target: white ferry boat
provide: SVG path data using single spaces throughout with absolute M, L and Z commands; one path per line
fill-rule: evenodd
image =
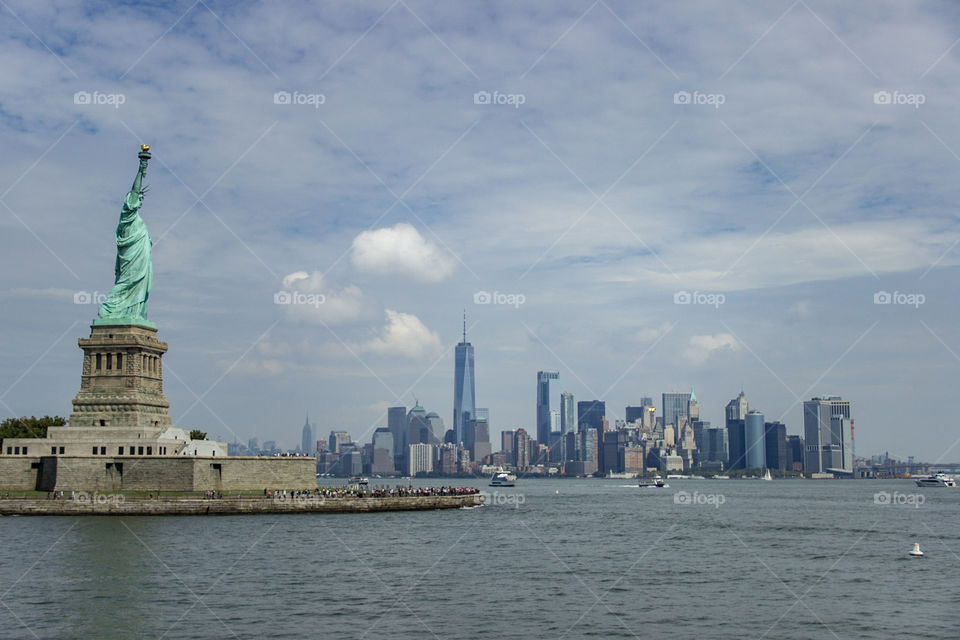
M 931 486 L 940 487 L 956 487 L 956 483 L 953 477 L 948 476 L 941 472 L 937 472 L 925 477 L 914 480 L 919 487 Z
M 489 486 L 498 487 L 515 487 L 516 476 L 504 471 L 500 471 L 495 473 L 490 480 Z
M 669 485 L 666 484 L 664 480 L 661 476 L 657 475 L 652 479 L 640 479 L 638 486 L 641 488 L 667 488 Z

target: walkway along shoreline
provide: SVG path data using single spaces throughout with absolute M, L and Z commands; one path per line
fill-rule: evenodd
M 219 499 L 189 498 L 130 498 L 117 494 L 94 494 L 78 499 L 10 498 L 0 499 L 0 516 L 27 515 L 60 515 L 67 516 L 90 515 L 221 515 L 309 513 L 354 513 L 449 509 L 478 506 L 483 503 L 482 494 L 475 493 L 462 495 L 446 495 L 375 497 L 327 497 L 319 496 L 283 497 L 226 497 Z

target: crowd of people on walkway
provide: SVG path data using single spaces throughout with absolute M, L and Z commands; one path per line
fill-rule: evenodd
M 307 499 L 372 498 L 405 497 L 449 496 L 473 495 L 479 493 L 478 488 L 468 487 L 434 487 L 418 488 L 411 486 L 404 487 L 399 485 L 395 487 L 381 486 L 366 489 L 353 487 L 322 487 L 314 489 L 291 490 L 279 489 L 272 490 L 265 488 L 263 496 L 267 498 L 278 499 Z

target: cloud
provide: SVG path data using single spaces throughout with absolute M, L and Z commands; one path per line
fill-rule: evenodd
M 442 344 L 438 335 L 427 328 L 417 316 L 387 309 L 385 313 L 387 318 L 387 324 L 379 331 L 379 335 L 360 345 L 361 350 L 380 355 L 396 355 L 416 359 L 437 355 L 442 349 Z
M 696 335 L 691 337 L 685 350 L 683 355 L 687 360 L 696 365 L 703 364 L 714 352 L 719 350 L 730 351 L 738 351 L 740 347 L 739 343 L 730 333 L 719 333 L 712 335 Z
M 298 271 L 289 274 L 283 278 L 283 291 L 276 294 L 275 301 L 283 306 L 288 317 L 299 322 L 333 325 L 346 323 L 358 319 L 362 313 L 364 304 L 363 292 L 357 286 L 350 285 L 340 289 L 329 287 L 326 283 L 322 274 L 314 271 L 311 275 L 304 271 Z
M 446 279 L 454 272 L 456 265 L 454 260 L 441 248 L 423 238 L 416 228 L 407 223 L 398 223 L 397 225 L 363 232 L 355 237 L 352 244 L 351 261 L 358 270 L 371 273 L 408 275 L 425 282 L 439 282 Z

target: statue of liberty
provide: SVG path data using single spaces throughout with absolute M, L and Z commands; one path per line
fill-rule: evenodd
M 124 201 L 116 231 L 117 253 L 115 267 L 115 283 L 99 309 L 94 325 L 136 324 L 156 329 L 154 324 L 147 320 L 147 302 L 152 284 L 151 241 L 146 226 L 139 213 L 146 191 L 142 184 L 150 154 L 148 145 L 142 145 L 139 155 L 139 168 L 131 188 Z

